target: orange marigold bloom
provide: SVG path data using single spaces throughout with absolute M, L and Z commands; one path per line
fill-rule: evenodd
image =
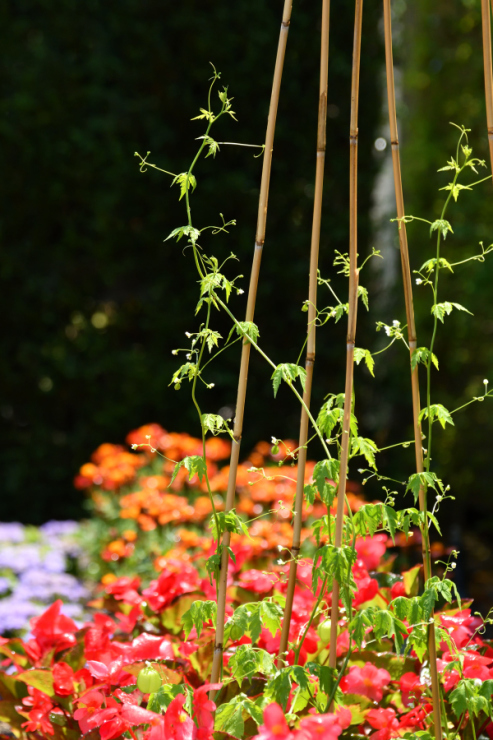
M 125 543 L 123 539 L 118 539 L 111 542 L 107 545 L 107 549 L 110 553 L 114 553 L 121 557 L 125 556 L 126 547 Z
M 157 525 L 155 520 L 151 517 L 144 514 L 140 514 L 137 519 L 139 525 L 143 531 L 151 531 L 156 529 Z

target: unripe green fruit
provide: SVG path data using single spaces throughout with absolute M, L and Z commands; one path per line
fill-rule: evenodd
M 274 456 L 278 454 L 279 452 L 279 446 L 276 444 L 275 446 L 274 444 L 271 450 L 271 454 Z
M 153 693 L 159 690 L 162 685 L 162 681 L 161 677 L 156 669 L 150 665 L 143 667 L 139 673 L 137 680 L 137 687 L 143 694 Z
M 320 622 L 317 628 L 317 631 L 322 643 L 327 644 L 330 642 L 331 628 L 331 619 L 327 619 L 321 622 Z

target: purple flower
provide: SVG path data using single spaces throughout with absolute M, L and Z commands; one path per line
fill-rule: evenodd
M 40 532 L 41 532 L 48 537 L 57 537 L 61 536 L 72 535 L 76 533 L 79 527 L 78 523 L 70 520 L 64 521 L 51 520 L 40 526 Z
M 18 543 L 24 541 L 24 529 L 23 525 L 17 522 L 13 522 L 11 523 L 0 523 L 0 543 L 7 542 Z

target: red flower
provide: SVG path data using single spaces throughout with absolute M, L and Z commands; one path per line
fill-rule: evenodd
M 371 736 L 372 740 L 389 740 L 398 736 L 399 734 L 399 723 L 396 718 L 396 714 L 394 710 L 390 708 L 386 709 L 378 708 L 380 709 L 372 709 L 366 714 L 366 719 L 370 725 L 379 731 Z
M 379 702 L 383 699 L 383 688 L 391 681 L 391 674 L 386 670 L 377 668 L 368 661 L 363 668 L 352 665 L 349 672 L 341 681 L 341 689 L 347 693 L 353 693 L 365 696 L 374 701 Z
M 74 646 L 76 642 L 74 633 L 79 629 L 73 620 L 59 612 L 63 603 L 60 599 L 54 602 L 40 617 L 33 617 L 30 621 L 32 633 L 39 650 L 43 655 L 52 649 L 55 652 Z
M 122 600 L 126 603 L 133 605 L 139 605 L 143 600 L 137 590 L 140 585 L 140 578 L 137 577 L 131 578 L 127 576 L 123 576 L 110 583 L 105 586 L 106 593 L 113 595 L 116 600 Z
M 391 588 L 391 598 L 394 599 L 400 596 L 404 596 L 406 595 L 405 586 L 403 580 L 399 580 L 394 583 Z
M 70 696 L 74 691 L 74 673 L 72 668 L 65 662 L 57 662 L 53 667 L 53 680 L 55 693 L 60 696 Z
M 200 581 L 197 571 L 191 566 L 181 561 L 171 559 L 167 561 L 167 566 L 163 571 L 158 579 L 151 582 L 148 588 L 143 591 L 143 596 L 154 611 L 161 611 L 173 601 L 177 597 L 187 593 L 191 593 L 198 590 Z
M 358 554 L 358 558 L 363 561 L 365 568 L 369 571 L 376 570 L 385 551 L 386 553 L 388 536 L 384 534 L 377 534 L 372 537 L 360 538 L 356 539 L 356 550 Z
M 240 584 L 239 584 L 242 588 L 261 594 L 268 593 L 272 591 L 274 584 L 279 580 L 274 574 L 268 575 L 257 570 L 249 570 L 240 574 L 239 578 Z
M 194 715 L 198 726 L 197 737 L 198 740 L 208 740 L 213 737 L 214 721 L 213 713 L 217 706 L 212 700 L 208 699 L 207 692 L 210 690 L 216 690 L 222 687 L 222 683 L 206 684 L 202 686 L 194 692 L 194 699 L 193 703 Z
M 27 732 L 35 732 L 39 731 L 49 735 L 54 735 L 54 729 L 48 717 L 50 711 L 55 707 L 47 695 L 31 686 L 28 686 L 28 697 L 22 698 L 22 704 L 27 707 L 31 706 L 33 708 L 26 714 L 18 708 L 21 714 L 28 717 L 28 721 L 21 724 Z
M 421 695 L 425 689 L 425 686 L 421 684 L 420 679 L 415 673 L 410 672 L 403 674 L 399 682 L 400 690 L 402 694 L 402 698 L 403 704 L 407 707 L 415 705 L 419 702 Z
M 300 723 L 300 729 L 296 736 L 298 740 L 336 740 L 342 732 L 343 728 L 339 717 L 332 713 L 327 714 L 314 714 L 303 719 Z
M 264 713 L 264 724 L 259 727 L 259 734 L 256 736 L 257 740 L 283 740 L 291 737 L 291 733 L 285 719 L 284 713 L 281 707 L 276 703 L 272 703 L 265 708 Z
M 165 730 L 166 740 L 192 740 L 196 730 L 195 724 L 183 708 L 186 698 L 183 694 L 179 694 L 173 699 L 169 705 L 165 715 Z

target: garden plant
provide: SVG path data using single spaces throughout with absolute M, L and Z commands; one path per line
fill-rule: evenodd
M 377 740 L 400 737 L 447 738 L 493 736 L 493 649 L 484 634 L 491 617 L 474 614 L 470 602 L 461 599 L 453 577 L 458 553 L 431 542 L 430 533 L 440 536 L 440 505 L 453 501 L 450 486 L 433 469 L 433 439 L 467 407 L 493 397 L 487 379 L 468 402 L 452 410 L 441 404 L 436 334 L 449 317 L 469 309 L 451 298 L 460 268 L 477 269 L 493 250 L 486 240 L 456 263 L 447 259 L 446 245 L 454 236 L 453 211 L 472 190 L 491 180 L 485 162 L 474 156 L 467 127 L 455 124 L 458 143 L 436 178 L 444 199 L 438 220 L 406 213 L 401 182 L 393 73 L 390 0 L 383 0 L 388 102 L 397 211 L 395 221 L 401 254 L 406 322 L 384 316 L 375 327 L 389 342 L 372 350 L 356 341 L 358 304 L 367 309 L 371 296 L 360 280 L 368 260 L 381 257 L 377 249 L 360 261 L 357 248 L 358 96 L 363 2 L 356 0 L 351 96 L 350 155 L 350 240 L 348 253 L 334 255 L 334 269 L 348 278 L 348 298 L 337 296 L 329 276 L 319 274 L 318 259 L 326 137 L 329 1 L 323 3 L 317 159 L 308 297 L 301 309 L 307 312 L 307 334 L 297 358 L 272 359 L 261 341 L 262 323 L 253 319 L 265 237 L 275 126 L 292 2 L 285 0 L 265 145 L 259 147 L 263 162 L 256 238 L 245 318 L 235 316 L 232 297 L 242 295 L 241 276 L 231 275 L 237 258 L 229 250 L 215 257 L 210 244 L 228 241 L 236 223 L 221 216 L 212 226 L 194 223 L 192 204 L 200 190 L 200 158 L 219 155 L 234 115 L 233 99 L 214 66 L 204 104 L 196 118 L 201 125 L 196 154 L 187 170 L 174 174 L 136 153 L 142 173 L 152 166 L 171 179 L 184 215 L 165 240 L 167 248 L 181 248 L 198 284 L 197 305 L 185 346 L 172 351 L 183 360 L 170 381 L 174 393 L 190 388 L 200 437 L 178 436 L 153 423 L 128 435 L 131 449 L 103 444 L 81 470 L 75 485 L 89 490 L 93 517 L 82 536 L 91 555 L 90 572 L 101 581 L 92 601 L 93 616 L 83 625 L 63 613 L 61 599 L 31 621 L 30 636 L 1 639 L 0 715 L 16 737 L 187 740 L 217 737 L 312 740 L 371 736 Z M 378 373 L 382 352 L 401 346 L 410 358 L 409 416 L 415 435 L 392 444 L 415 452 L 401 478 L 390 478 L 379 466 L 379 449 L 375 441 L 359 434 L 357 372 Z M 300 433 L 297 442 L 272 437 L 246 456 L 241 447 L 250 352 L 257 352 L 271 368 L 274 397 L 284 383 L 300 403 Z M 347 319 L 345 388 L 329 389 L 320 410 L 310 408 L 316 330 Z M 207 410 L 207 397 L 221 353 L 236 344 L 242 344 L 236 411 L 232 420 Z M 426 263 L 412 267 L 405 225 L 416 220 L 432 245 Z M 417 341 L 413 306 L 413 282 L 422 301 L 429 299 L 429 339 Z M 483 0 L 488 121 L 492 123 L 490 6 Z M 370 479 L 379 483 L 380 500 L 365 501 L 360 488 Z M 226 339 L 214 328 L 217 311 L 231 320 Z M 317 438 L 323 457 L 309 461 L 308 444 Z M 421 564 L 408 561 L 416 543 L 421 550 Z M 317 290 L 330 297 L 330 305 L 318 308 Z

